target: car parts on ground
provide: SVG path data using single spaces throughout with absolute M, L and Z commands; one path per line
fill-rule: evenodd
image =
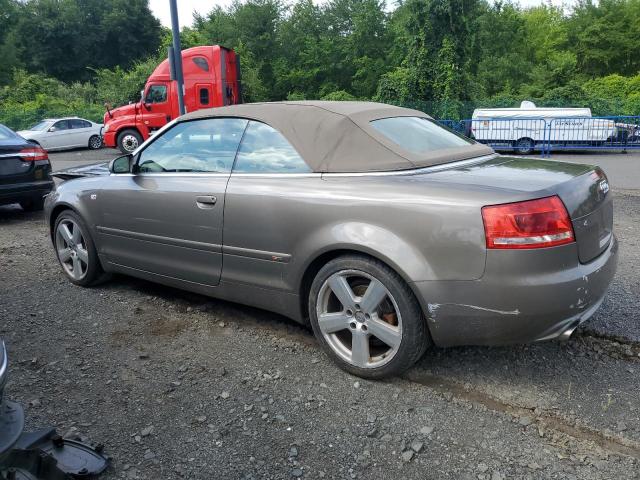
M 8 361 L 4 343 L 0 340 L 0 480 L 67 480 L 75 478 L 91 478 L 104 472 L 110 462 L 109 458 L 103 454 L 103 447 L 99 445 L 91 445 L 77 439 L 62 438 L 53 427 L 29 433 L 24 433 L 24 412 L 21 406 L 4 398 L 4 389 L 8 374 Z

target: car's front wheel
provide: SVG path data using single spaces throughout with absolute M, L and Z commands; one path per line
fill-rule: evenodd
M 54 244 L 57 257 L 64 273 L 72 283 L 81 286 L 88 286 L 94 283 L 102 277 L 103 273 L 94 243 L 85 222 L 74 212 L 70 210 L 65 210 L 57 217 L 54 227 Z
M 118 134 L 117 140 L 117 145 L 121 152 L 125 154 L 132 153 L 141 144 L 143 140 L 141 135 L 135 130 L 131 129 L 127 129 Z
M 309 298 L 309 309 L 311 324 L 317 338 L 332 359 L 343 369 L 358 376 L 375 379 L 399 374 L 413 365 L 422 355 L 431 342 L 420 306 L 412 292 L 402 278 L 385 264 L 369 257 L 357 255 L 337 257 L 325 265 L 317 274 L 311 286 Z

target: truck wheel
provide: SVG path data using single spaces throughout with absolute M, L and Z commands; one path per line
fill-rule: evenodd
M 117 144 L 122 153 L 127 154 L 132 153 L 142 142 L 142 138 L 140 134 L 135 130 L 131 129 L 127 129 L 122 131 L 117 138 Z
M 100 149 L 102 146 L 102 138 L 98 135 L 92 135 L 89 139 L 88 144 L 88 148 L 93 150 L 94 149 Z
M 535 145 L 532 139 L 528 138 L 521 138 L 515 142 L 514 146 L 515 152 L 519 154 L 526 155 L 533 153 Z

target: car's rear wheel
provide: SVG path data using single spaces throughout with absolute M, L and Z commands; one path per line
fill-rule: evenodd
M 54 243 L 57 257 L 67 278 L 74 284 L 82 286 L 88 286 L 100 279 L 103 273 L 94 243 L 86 225 L 79 215 L 72 211 L 66 210 L 57 217 L 54 227 Z
M 317 274 L 311 286 L 309 297 L 309 310 L 312 327 L 317 338 L 332 359 L 343 369 L 358 376 L 375 379 L 399 374 L 413 365 L 431 343 L 419 304 L 412 292 L 401 277 L 386 265 L 372 258 L 356 255 L 350 255 L 336 258 L 325 265 Z
M 119 133 L 117 139 L 117 144 L 122 153 L 126 154 L 131 153 L 141 144 L 143 140 L 141 135 L 135 130 L 131 129 L 126 129 Z
M 21 201 L 20 204 L 21 207 L 24 211 L 31 212 L 43 210 L 44 206 L 44 198 L 40 197 L 36 197 L 28 200 Z
M 89 139 L 88 144 L 88 148 L 93 150 L 102 148 L 102 138 L 98 135 L 92 135 Z

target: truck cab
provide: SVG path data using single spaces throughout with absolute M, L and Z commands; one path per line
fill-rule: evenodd
M 129 153 L 136 149 L 141 143 L 170 121 L 179 116 L 177 82 L 171 79 L 169 60 L 163 60 L 147 80 L 139 102 L 129 104 L 113 109 L 108 109 L 104 116 L 104 144 L 109 147 L 117 147 L 124 153 Z M 202 109 L 241 103 L 241 86 L 239 56 L 232 50 L 217 45 L 193 47 L 182 51 L 184 86 L 184 104 L 187 112 Z

